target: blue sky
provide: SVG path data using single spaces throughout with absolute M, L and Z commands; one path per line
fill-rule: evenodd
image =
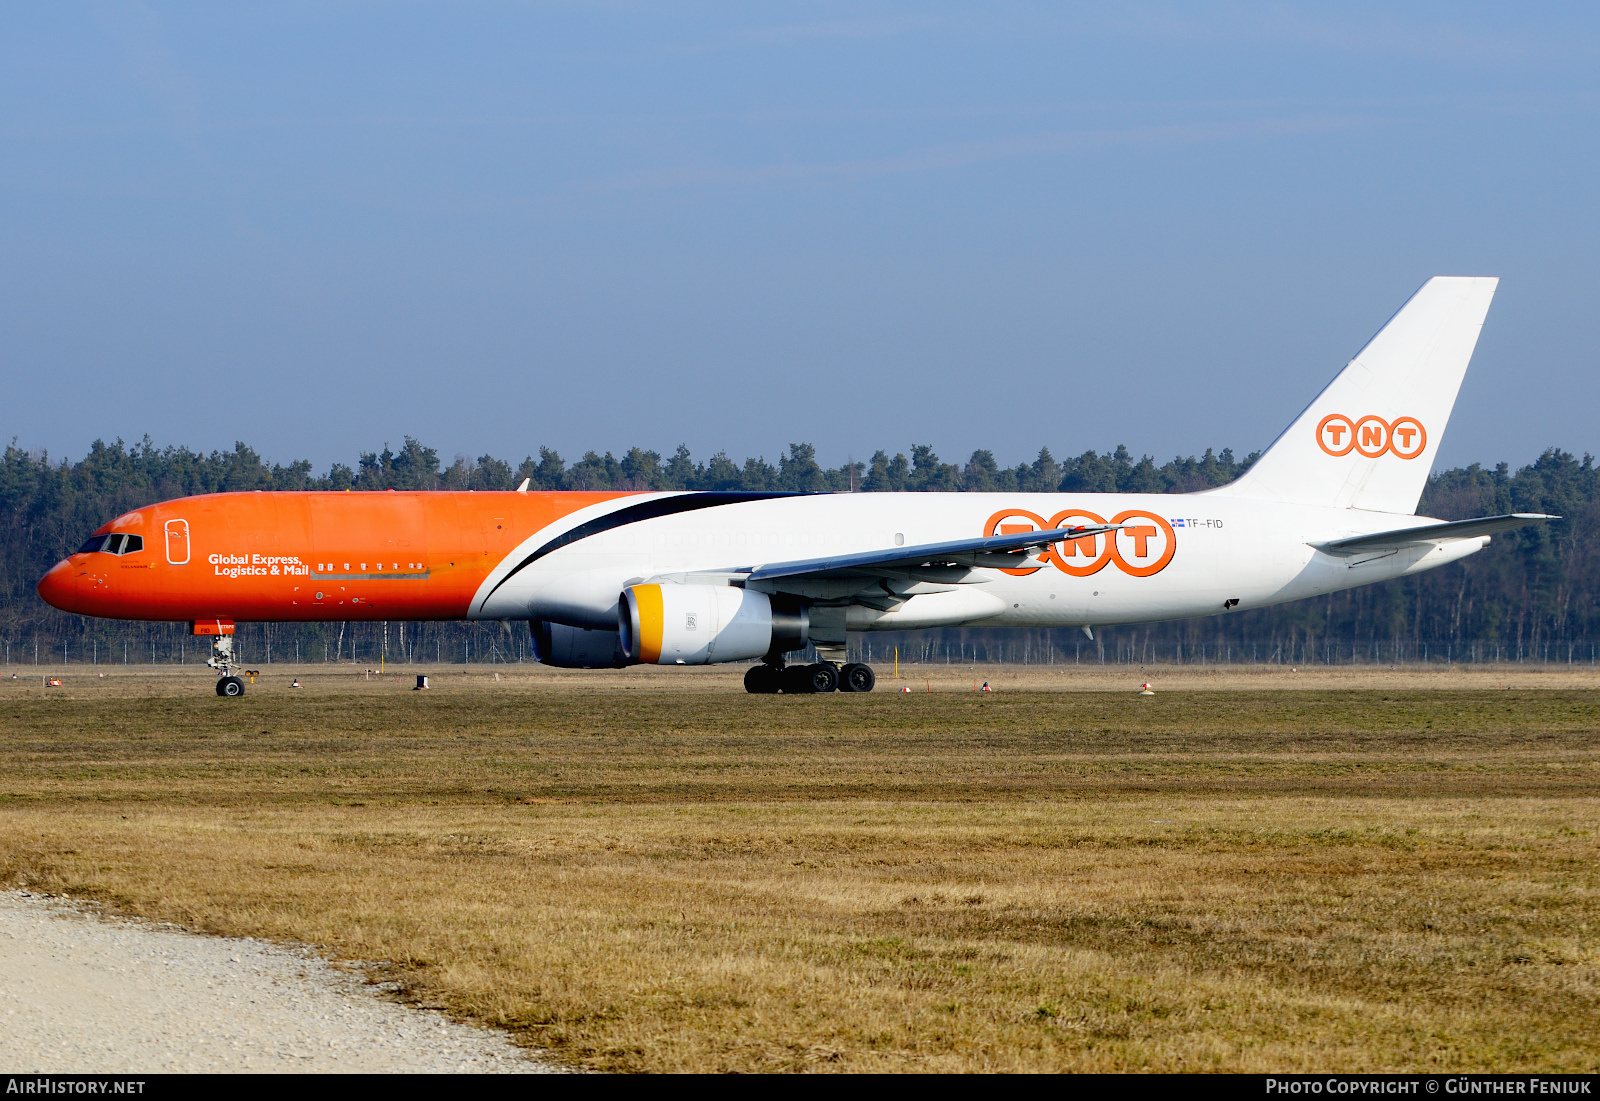
M 1545 446 L 1598 451 L 1600 8 L 1576 4 L 1113 5 L 108 3 L 0 6 L 0 432 L 25 447 L 76 456 L 97 436 L 222 448 L 244 439 L 275 459 L 328 463 L 412 434 L 449 456 L 642 447 L 776 457 L 789 441 L 812 441 L 827 464 L 930 442 L 947 462 L 990 447 L 1004 463 L 1124 444 L 1155 455 L 1263 447 L 1427 276 L 1492 273 L 1503 281 L 1441 452 L 1441 463 L 1529 461 Z

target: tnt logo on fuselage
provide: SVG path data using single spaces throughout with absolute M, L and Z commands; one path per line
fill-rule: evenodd
M 1070 576 L 1088 577 L 1111 565 L 1131 577 L 1149 577 L 1164 570 L 1174 557 L 1177 540 L 1170 521 L 1146 510 L 1125 510 L 1110 520 L 1117 530 L 1062 541 L 1047 548 L 1036 559 Z M 1062 510 L 1048 520 L 1024 508 L 999 511 L 990 517 L 983 528 L 985 537 L 1049 530 L 1102 527 L 1108 522 L 1095 512 L 1077 509 Z M 1001 570 L 1016 577 L 1037 573 L 1043 565 Z
M 1317 444 L 1327 454 L 1334 457 L 1342 457 L 1354 451 L 1367 458 L 1377 458 L 1387 453 L 1406 460 L 1417 458 L 1425 450 L 1427 439 L 1426 429 L 1414 418 L 1405 415 L 1390 422 L 1381 417 L 1370 415 L 1355 420 L 1343 414 L 1334 413 L 1322 418 L 1316 429 Z

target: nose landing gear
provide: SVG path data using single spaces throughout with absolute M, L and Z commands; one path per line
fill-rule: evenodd
M 808 665 L 777 666 L 769 664 L 751 666 L 745 676 L 746 691 L 753 694 L 801 694 L 872 691 L 875 683 L 875 676 L 870 666 L 859 663 L 850 663 L 841 667 L 829 662 L 819 662 Z
M 219 678 L 216 684 L 216 694 L 222 697 L 234 698 L 244 695 L 245 687 L 242 679 L 231 674 L 234 663 L 233 644 L 234 640 L 232 635 L 217 635 L 212 638 L 212 655 L 206 664 L 219 672 Z

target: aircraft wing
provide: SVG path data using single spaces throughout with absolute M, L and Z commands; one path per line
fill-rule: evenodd
M 1030 552 L 1064 540 L 1088 537 L 1112 531 L 1123 525 L 1096 525 L 892 548 L 799 561 L 765 564 L 751 568 L 745 576 L 747 581 L 820 580 L 871 578 L 888 576 L 905 577 L 908 571 L 983 568 L 1026 568 Z
M 1317 549 L 1333 556 L 1348 557 L 1373 551 L 1392 550 L 1443 540 L 1481 536 L 1514 529 L 1535 523 L 1562 519 L 1558 516 L 1543 514 L 1508 514 L 1499 516 L 1431 524 L 1313 544 Z

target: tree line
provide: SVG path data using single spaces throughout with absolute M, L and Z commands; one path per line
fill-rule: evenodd
M 193 660 L 194 646 L 175 625 L 110 623 L 66 615 L 44 605 L 33 588 L 43 573 L 114 515 L 157 501 L 201 493 L 256 490 L 510 490 L 527 481 L 540 490 L 787 490 L 799 492 L 941 491 L 1188 492 L 1226 484 L 1245 472 L 1258 453 L 1238 459 L 1230 449 L 1162 462 L 1118 448 L 1058 460 L 1044 447 L 1033 462 L 1004 467 L 985 449 L 961 463 L 946 463 L 926 444 L 830 468 L 819 465 L 811 444 L 791 444 L 775 464 L 758 457 L 735 463 L 723 451 L 699 462 L 681 445 L 672 456 L 634 447 L 619 457 L 589 451 L 571 465 L 549 447 L 515 465 L 490 455 L 441 462 L 438 452 L 411 437 L 315 475 L 311 462 L 269 463 L 244 443 L 207 454 L 180 447 L 157 447 L 147 438 L 134 445 L 97 442 L 76 462 L 9 446 L 0 460 L 0 640 L 6 661 Z M 927 660 L 1172 661 L 1591 660 L 1600 636 L 1600 542 L 1600 477 L 1591 458 L 1552 448 L 1521 469 L 1476 464 L 1437 472 L 1428 482 L 1419 512 L 1449 520 L 1519 511 L 1556 513 L 1565 521 L 1496 536 L 1490 548 L 1454 565 L 1412 577 L 1265 609 L 1203 619 L 1100 630 L 1092 643 L 1071 631 L 1004 632 L 962 628 L 903 640 L 908 654 Z M 526 640 L 497 625 L 276 624 L 242 627 L 240 644 L 251 660 L 330 657 L 368 659 L 395 653 L 415 661 L 528 660 Z M 875 639 L 873 656 L 894 640 Z

